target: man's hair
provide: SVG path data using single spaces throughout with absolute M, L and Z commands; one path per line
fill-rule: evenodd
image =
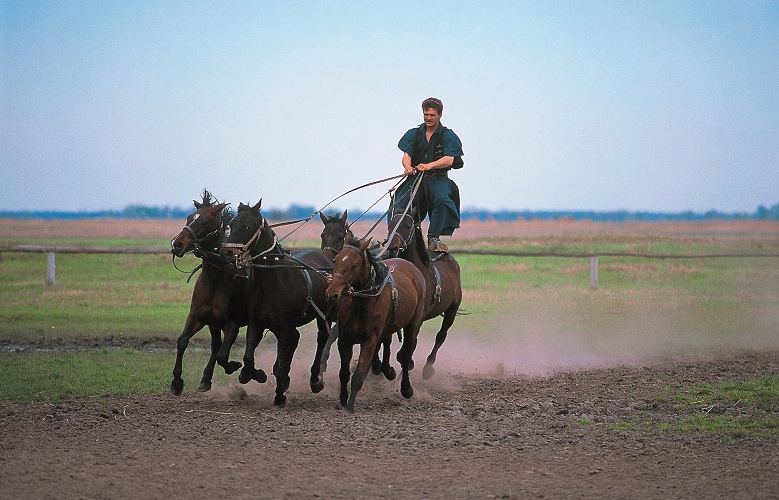
M 434 97 L 429 97 L 422 102 L 422 110 L 424 111 L 431 108 L 436 110 L 440 116 L 443 112 L 443 104 L 441 100 Z

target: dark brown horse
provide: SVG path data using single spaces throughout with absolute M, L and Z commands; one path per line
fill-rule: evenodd
M 215 204 L 210 194 L 206 190 L 203 195 L 203 203 L 193 202 L 197 210 L 187 217 L 185 226 L 171 242 L 171 253 L 176 257 L 182 257 L 190 251 L 202 260 L 202 269 L 195 284 L 191 300 L 190 310 L 185 321 L 184 328 L 177 341 L 177 355 L 174 367 L 171 391 L 178 396 L 183 391 L 182 358 L 191 338 L 205 326 L 209 328 L 211 335 L 211 353 L 197 390 L 203 392 L 211 389 L 213 370 L 217 361 L 229 375 L 241 367 L 241 363 L 228 361 L 229 353 L 241 327 L 249 323 L 246 305 L 247 279 L 238 279 L 232 274 L 225 272 L 219 250 L 224 232 L 223 215 L 228 214 L 225 203 Z M 224 330 L 224 342 L 221 334 Z
M 321 250 L 330 260 L 334 260 L 336 255 L 343 247 L 346 241 L 354 236 L 347 221 L 349 211 L 344 211 L 343 217 L 337 213 L 328 217 L 320 213 L 320 217 L 324 225 L 321 235 Z M 377 375 L 381 373 L 389 380 L 395 380 L 397 371 L 390 365 L 390 356 L 391 338 L 387 338 L 382 341 L 384 349 L 382 359 L 378 355 L 379 345 L 372 359 L 371 368 L 372 372 Z M 337 338 L 338 333 L 337 324 L 331 329 L 331 333 L 323 350 L 321 372 L 325 373 L 331 347 Z
M 426 381 L 435 374 L 434 365 L 438 351 L 446 339 L 448 331 L 454 322 L 462 300 L 462 291 L 459 265 L 454 257 L 447 253 L 429 251 L 425 244 L 423 234 L 415 215 L 415 210 L 410 214 L 394 214 L 389 225 L 392 236 L 392 229 L 397 228 L 388 244 L 388 254 L 411 261 L 422 273 L 426 282 L 427 300 L 425 321 L 443 315 L 442 325 L 436 335 L 435 344 L 427 359 L 423 372 L 423 377 Z
M 326 216 L 320 212 L 320 218 L 324 224 L 324 228 L 321 234 L 321 250 L 332 262 L 336 255 L 342 248 L 348 237 L 355 237 L 347 222 L 348 215 L 348 211 L 344 211 L 343 216 L 338 213 L 330 216 Z
M 277 382 L 274 404 L 282 407 L 286 401 L 285 393 L 290 385 L 289 372 L 300 334 L 297 328 L 315 320 L 318 326 L 317 351 L 311 369 L 310 385 L 313 392 L 320 392 L 324 386 L 320 373 L 321 353 L 328 336 L 329 322 L 323 313 L 326 305 L 327 272 L 332 268 L 332 262 L 320 252 L 306 250 L 292 254 L 285 251 L 279 243 L 276 235 L 260 212 L 261 200 L 254 207 L 240 204 L 236 215 L 229 225 L 229 232 L 222 246 L 222 258 L 237 270 L 252 271 L 248 294 L 249 319 L 246 336 L 246 348 L 243 359 L 244 365 L 239 375 L 239 382 L 246 384 L 252 379 L 263 384 L 267 379 L 265 371 L 255 368 L 254 353 L 266 328 L 275 334 L 278 342 L 276 361 L 272 370 Z
M 424 317 L 426 300 L 424 279 L 420 271 L 411 263 L 402 259 L 391 259 L 377 262 L 368 250 L 370 239 L 362 243 L 351 238 L 335 258 L 332 279 L 326 293 L 329 301 L 339 304 L 337 317 L 339 328 L 338 347 L 341 360 L 340 375 L 340 404 L 349 411 L 354 411 L 355 398 L 363 384 L 377 346 L 381 339 L 391 337 L 393 333 L 402 328 L 404 333 L 402 346 L 397 356 L 402 368 L 401 393 L 405 398 L 411 398 L 414 392 L 408 376 L 418 333 Z M 360 344 L 360 352 L 356 368 L 351 378 L 351 391 L 346 390 L 350 377 L 350 366 L 354 344 Z

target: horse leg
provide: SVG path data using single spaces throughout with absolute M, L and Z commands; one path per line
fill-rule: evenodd
M 408 326 L 404 328 L 404 338 L 402 346 L 398 354 L 399 361 L 401 362 L 402 373 L 401 386 L 401 395 L 405 398 L 411 398 L 414 392 L 410 382 L 409 373 L 410 369 L 410 365 L 417 342 L 417 336 L 419 329 L 419 325 L 415 326 Z
M 322 359 L 325 357 L 323 352 L 325 347 L 330 348 L 327 344 L 330 340 L 328 324 L 325 320 L 318 318 L 317 323 L 318 328 L 317 333 L 317 350 L 311 367 L 310 386 L 312 392 L 315 393 L 321 392 L 324 388 L 324 383 L 322 375 Z M 325 360 L 325 367 L 326 365 L 326 358 Z
M 197 320 L 191 312 L 187 317 L 184 328 L 177 340 L 177 354 L 173 372 L 173 378 L 171 384 L 171 392 L 176 395 L 180 395 L 183 391 L 184 383 L 181 376 L 183 371 L 182 363 L 184 353 L 188 346 L 189 341 L 204 325 L 201 321 Z
M 277 346 L 277 358 L 273 369 L 273 373 L 276 379 L 276 395 L 274 399 L 274 405 L 279 406 L 284 406 L 287 398 L 284 393 L 289 389 L 290 383 L 290 377 L 289 375 L 294 354 L 299 342 L 300 333 L 297 329 L 291 328 L 290 330 L 282 332 L 276 335 L 278 341 Z
M 217 327 L 209 324 L 209 328 L 211 336 L 211 351 L 208 362 L 205 367 L 198 386 L 198 392 L 207 392 L 211 390 L 213 373 L 217 357 L 217 353 L 221 348 L 222 343 L 221 330 Z
M 371 359 L 371 372 L 375 375 L 379 375 L 382 371 L 382 361 L 379 355 L 379 350 L 382 345 L 377 342 L 376 347 Z
M 328 360 L 330 355 L 330 351 L 333 343 L 335 343 L 338 337 L 338 326 L 335 322 L 330 328 L 330 332 L 322 351 L 321 357 L 320 370 L 320 375 L 326 372 Z
M 250 323 L 247 328 L 246 341 L 246 346 L 243 358 L 244 365 L 239 375 L 239 383 L 245 384 L 252 380 L 262 383 L 267 382 L 267 376 L 263 370 L 259 369 L 255 369 L 255 351 L 260 342 L 262 334 L 264 329 Z
M 357 364 L 351 379 L 351 384 L 349 397 L 346 408 L 350 412 L 354 412 L 354 409 L 356 396 L 362 387 L 369 370 L 378 345 L 378 336 L 381 332 L 375 332 L 375 334 L 369 336 L 369 339 L 361 344 L 360 352 Z
M 434 347 L 428 356 L 423 371 L 423 379 L 426 380 L 430 379 L 435 373 L 434 364 L 435 363 L 438 351 L 447 338 L 448 331 L 454 322 L 459 305 L 458 303 L 445 311 L 441 327 L 436 336 Z
M 347 408 L 348 391 L 347 389 L 350 377 L 350 366 L 353 353 L 353 345 L 340 336 L 338 339 L 338 348 L 341 364 L 339 372 L 340 389 L 339 398 L 340 403 L 343 408 Z
M 241 363 L 237 361 L 229 361 L 229 355 L 232 347 L 238 335 L 240 327 L 236 322 L 228 322 L 224 328 L 224 340 L 222 343 L 216 358 L 218 363 L 224 370 L 226 374 L 230 375 L 242 367 Z
M 384 375 L 387 380 L 394 380 L 396 377 L 396 371 L 390 364 L 391 347 L 392 337 L 388 336 L 382 340 L 383 352 L 381 367 L 381 371 Z

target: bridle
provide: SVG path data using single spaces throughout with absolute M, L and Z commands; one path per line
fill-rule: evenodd
M 273 240 L 270 246 L 266 249 L 256 254 L 251 255 L 251 247 L 255 245 L 258 241 L 263 232 L 264 228 L 268 226 L 264 217 L 260 216 L 261 220 L 256 231 L 248 241 L 244 243 L 223 243 L 222 248 L 230 249 L 235 259 L 235 265 L 239 270 L 243 267 L 250 267 L 254 260 L 258 259 L 276 249 L 278 245 L 278 239 L 274 232 Z
M 402 242 L 402 246 L 398 246 L 398 251 L 401 252 L 405 251 L 410 245 L 414 237 L 414 230 L 416 223 L 412 215 L 407 212 L 403 212 L 402 216 L 398 222 L 394 225 L 395 229 L 392 240 L 388 241 L 387 244 L 391 245 L 396 236 Z M 411 219 L 411 229 L 408 235 L 404 238 L 399 235 L 397 231 L 400 227 L 401 222 L 407 218 Z M 397 214 L 393 214 L 393 221 Z

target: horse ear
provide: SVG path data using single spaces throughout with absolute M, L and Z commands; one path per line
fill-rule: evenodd
M 327 224 L 327 219 L 322 212 L 319 213 L 320 217 L 320 218 L 324 224 Z
M 221 212 L 223 209 L 229 205 L 229 203 L 221 203 L 212 208 L 217 212 Z
M 194 205 L 196 209 L 200 209 L 204 206 L 202 204 L 195 200 L 193 200 Z
M 261 197 L 260 199 L 256 205 L 252 207 L 252 209 L 258 211 L 261 209 L 262 199 Z
M 343 215 L 341 219 L 341 222 L 345 225 L 346 225 L 348 214 L 348 210 L 345 210 Z
M 360 248 L 361 251 L 365 251 L 368 247 L 370 244 L 372 240 L 372 237 L 369 238 L 361 243 L 359 248 Z

